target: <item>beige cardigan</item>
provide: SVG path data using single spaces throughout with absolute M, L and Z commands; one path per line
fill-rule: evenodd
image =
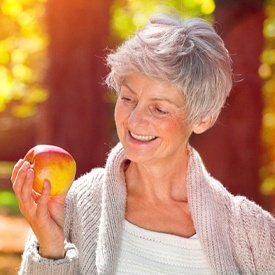
M 65 226 L 66 246 L 66 258 L 58 260 L 51 260 L 43 258 L 38 254 L 37 243 L 34 235 L 30 234 L 23 256 L 20 274 L 55 275 L 83 274 L 87 275 L 100 274 L 108 275 L 115 274 L 115 271 L 120 244 L 124 215 L 126 196 L 125 180 L 122 167 L 125 160 L 124 152 L 120 142 L 110 153 L 105 168 L 97 168 L 75 181 L 66 199 L 66 221 Z M 216 180 L 208 174 L 198 154 L 193 148 L 189 147 L 189 159 L 187 180 L 188 195 L 191 211 L 197 234 L 201 242 L 204 251 L 214 274 L 275 274 L 275 219 L 271 215 L 249 200 L 240 196 L 233 196 Z

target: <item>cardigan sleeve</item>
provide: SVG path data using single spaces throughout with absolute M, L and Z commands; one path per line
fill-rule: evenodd
M 32 230 L 30 230 L 23 254 L 20 268 L 19 275 L 36 275 L 40 274 L 47 275 L 61 275 L 78 274 L 78 250 L 74 243 L 70 243 L 69 237 L 71 222 L 74 210 L 74 195 L 70 192 L 66 196 L 65 211 L 65 217 L 64 232 L 66 240 L 64 244 L 65 248 L 65 256 L 63 259 L 59 259 L 55 260 L 42 257 L 39 253 L 39 245 L 36 237 Z
M 38 243 L 34 234 L 32 231 L 30 231 L 27 243 L 22 257 L 22 261 L 20 270 L 18 274 L 21 275 L 25 274 L 32 275 L 36 275 L 40 274 L 47 275 L 53 275 L 60 274 L 58 275 L 78 274 L 78 252 L 74 244 L 69 243 L 65 241 L 65 257 L 62 259 L 54 260 L 41 257 L 38 251 Z
M 23 255 L 19 275 L 41 275 L 74 275 L 80 273 L 79 255 L 79 251 L 82 251 L 82 257 L 83 255 L 83 240 L 84 236 L 82 236 L 83 225 L 80 220 L 83 216 L 87 214 L 87 209 L 95 209 L 94 219 L 91 215 L 88 220 L 92 222 L 91 226 L 97 228 L 100 215 L 101 187 L 104 173 L 104 169 L 98 168 L 94 168 L 91 172 L 81 177 L 74 182 L 67 195 L 65 203 L 65 221 L 64 225 L 65 245 L 65 257 L 62 259 L 54 260 L 41 257 L 38 251 L 38 242 L 34 233 L 30 231 Z M 90 262 L 95 256 L 90 254 L 89 250 L 87 256 Z M 96 246 L 96 239 L 89 240 Z M 87 242 L 86 238 L 84 241 Z
M 240 201 L 240 222 L 245 229 L 247 235 L 247 239 L 253 256 L 256 270 L 257 274 L 275 274 L 275 218 L 268 212 L 264 210 L 253 202 L 249 201 L 248 199 L 242 198 Z

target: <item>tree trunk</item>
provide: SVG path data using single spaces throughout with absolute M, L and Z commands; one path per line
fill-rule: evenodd
M 49 98 L 44 106 L 37 135 L 39 143 L 48 143 L 60 146 L 69 151 L 75 157 L 78 167 L 77 176 L 89 171 L 92 167 L 104 165 L 106 154 L 109 150 L 112 136 L 112 118 L 111 105 L 108 101 L 106 90 L 102 83 L 106 74 L 106 70 L 103 59 L 109 42 L 109 25 L 111 0 L 98 1 L 76 0 L 47 0 L 47 24 L 50 42 L 48 53 L 49 62 L 46 80 L 46 85 L 49 91 Z
M 210 173 L 219 180 L 234 194 L 241 194 L 246 196 L 261 204 L 259 189 L 259 174 L 261 150 L 261 132 L 263 103 L 261 89 L 261 81 L 258 75 L 258 70 L 260 63 L 260 57 L 263 47 L 263 36 L 262 32 L 264 16 L 264 6 L 263 1 L 259 0 L 217 0 L 216 4 L 215 19 L 217 30 L 224 40 L 227 48 L 231 54 L 232 59 L 235 84 L 226 106 L 222 112 L 219 120 L 215 126 L 200 137 L 193 136 L 192 144 L 198 149 L 202 156 Z

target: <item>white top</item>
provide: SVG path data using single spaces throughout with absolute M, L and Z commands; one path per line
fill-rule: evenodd
M 210 269 L 206 259 L 199 240 L 197 237 L 185 238 L 169 234 L 156 232 L 141 228 L 125 220 L 123 230 L 121 247 L 116 274 L 136 274 L 142 275 L 146 274 L 155 275 L 163 274 L 167 275 L 186 274 L 191 274 L 202 275 L 210 274 Z

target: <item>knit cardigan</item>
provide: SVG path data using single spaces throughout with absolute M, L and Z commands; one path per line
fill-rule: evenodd
M 38 275 L 46 275 L 50 274 L 59 275 L 79 274 L 86 275 L 100 274 L 110 275 L 115 273 L 120 247 L 125 210 L 126 196 L 126 188 L 124 175 L 123 164 L 126 159 L 122 146 L 119 142 L 112 150 L 107 160 L 105 168 L 95 168 L 89 174 L 84 175 L 74 182 L 66 198 L 65 215 L 65 246 L 66 254 L 64 259 L 52 260 L 41 257 L 38 252 L 38 244 L 34 235 L 30 233 L 23 255 L 19 274 Z M 275 220 L 273 216 L 254 203 L 241 196 L 233 196 L 216 180 L 207 173 L 199 155 L 194 149 L 189 146 L 189 157 L 187 179 L 187 187 L 188 199 L 196 231 L 204 252 L 212 269 L 212 273 L 217 275 L 226 274 L 275 274 Z

